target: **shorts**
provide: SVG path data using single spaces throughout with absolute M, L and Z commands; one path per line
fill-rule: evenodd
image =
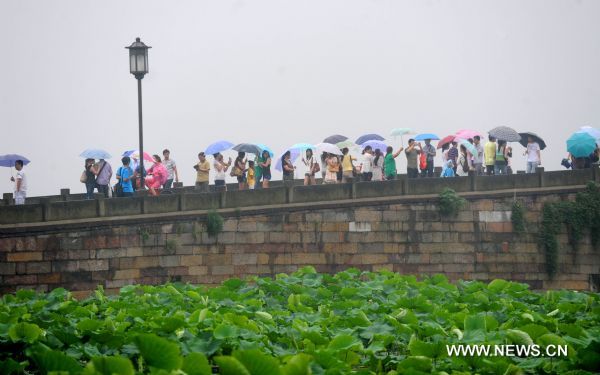
M 237 176 L 237 179 L 238 183 L 242 183 L 246 182 L 246 177 L 245 173 L 239 176 Z
M 267 181 L 271 180 L 271 175 L 270 171 L 269 173 L 264 173 L 263 171 L 263 177 L 262 175 L 263 180 L 267 180 Z
M 225 180 L 215 180 L 215 186 L 225 186 Z

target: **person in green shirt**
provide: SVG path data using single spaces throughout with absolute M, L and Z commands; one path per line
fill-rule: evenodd
M 257 189 L 261 187 L 262 171 L 261 163 L 264 163 L 265 160 L 263 159 L 261 155 L 257 155 L 257 156 L 254 163 L 254 172 L 255 184 L 254 189 Z
M 396 153 L 393 153 L 393 148 L 389 145 L 386 150 L 386 154 L 384 160 L 384 174 L 386 180 L 391 180 L 395 179 L 397 172 L 395 158 L 403 151 L 403 147 L 400 147 Z

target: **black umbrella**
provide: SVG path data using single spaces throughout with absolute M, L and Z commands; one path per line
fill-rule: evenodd
M 336 134 L 337 135 L 332 135 L 324 139 L 323 142 L 324 143 L 336 144 L 340 142 L 344 141 L 348 139 L 348 137 L 342 135 Z
M 366 134 L 361 136 L 354 142 L 359 145 L 371 140 L 382 141 L 386 139 L 377 134 Z
M 517 131 L 509 127 L 505 126 L 500 126 L 488 131 L 489 135 L 499 140 L 510 142 L 517 142 L 521 140 L 521 137 Z
M 539 136 L 537 134 L 530 132 L 519 133 L 520 137 L 521 135 L 521 139 L 519 142 L 522 146 L 527 147 L 528 143 L 528 138 L 531 137 L 533 138 L 535 142 L 537 142 L 540 147 L 541 150 L 545 149 L 546 147 L 545 141 Z
M 240 152 L 244 152 L 259 155 L 262 153 L 262 149 L 256 145 L 247 143 L 241 143 L 231 148 L 234 150 Z

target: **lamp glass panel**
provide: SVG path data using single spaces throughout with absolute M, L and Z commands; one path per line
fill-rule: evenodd
M 130 53 L 130 73 L 132 73 L 136 72 L 136 58 L 134 54 L 132 53 Z
M 141 53 L 136 56 L 136 60 L 137 64 L 136 63 L 137 72 L 146 72 L 146 64 L 145 57 L 143 53 Z

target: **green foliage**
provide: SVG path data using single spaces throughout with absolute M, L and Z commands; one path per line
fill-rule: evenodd
M 223 218 L 215 211 L 210 211 L 207 215 L 207 231 L 210 236 L 215 236 L 222 231 L 223 227 Z
M 525 211 L 523 206 L 520 202 L 515 200 L 512 205 L 511 222 L 512 220 L 513 231 L 519 234 L 525 232 L 526 228 L 525 215 Z
M 175 251 L 177 249 L 178 243 L 176 239 L 167 239 L 165 243 L 165 249 L 171 252 Z
M 587 186 L 586 190 L 577 194 L 575 201 L 565 201 L 549 203 L 544 204 L 542 223 L 539 240 L 541 245 L 545 252 L 546 258 L 546 272 L 552 279 L 558 271 L 558 254 L 559 246 L 556 238 L 560 231 L 563 224 L 567 227 L 569 238 L 569 242 L 575 252 L 578 248 L 578 245 L 585 231 L 589 231 L 593 245 L 596 249 L 600 243 L 600 187 L 591 181 Z
M 466 204 L 466 200 L 456 194 L 454 190 L 449 188 L 445 188 L 439 195 L 439 210 L 442 215 L 449 216 L 457 216 L 459 211 Z
M 375 273 L 349 269 L 334 275 L 318 274 L 313 267 L 305 267 L 290 275 L 280 274 L 275 279 L 255 277 L 250 282 L 232 278 L 213 288 L 180 284 L 124 286 L 118 295 L 105 295 L 100 288 L 88 299 L 77 301 L 64 288 L 43 294 L 27 291 L 4 295 L 0 300 L 0 372 L 43 374 L 57 372 L 91 375 L 174 374 L 209 375 L 216 365 L 220 374 L 266 374 L 297 375 L 318 374 L 458 374 L 579 373 L 600 371 L 600 294 L 566 291 L 531 292 L 526 285 L 503 280 L 494 280 L 488 283 L 462 281 L 452 284 L 441 274 L 419 280 L 415 277 L 384 271 Z M 569 357 L 551 359 L 507 357 L 469 358 L 447 357 L 446 344 L 484 344 L 569 345 Z
M 143 243 L 146 243 L 150 236 L 150 231 L 146 228 L 144 228 L 140 227 L 139 229 L 138 227 L 138 232 L 140 235 Z

